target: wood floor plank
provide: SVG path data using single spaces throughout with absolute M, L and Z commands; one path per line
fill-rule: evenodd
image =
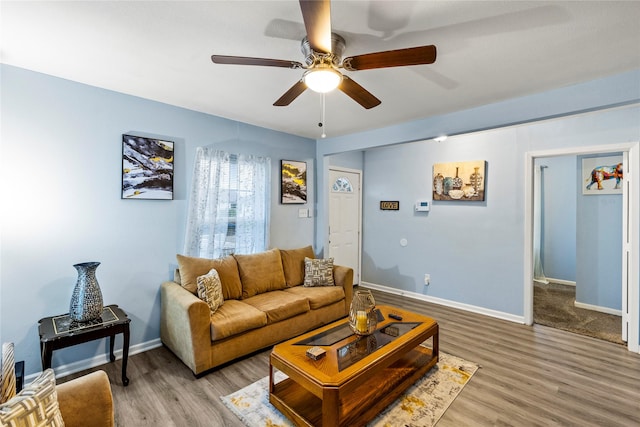
M 401 307 L 438 319 L 440 327 L 440 350 L 476 363 L 482 366 L 440 420 L 437 427 L 482 426 L 640 426 L 640 355 L 629 352 L 624 346 L 538 325 L 527 326 L 373 290 L 376 303 Z M 268 374 L 268 349 L 219 368 L 198 379 L 167 349 L 162 347 L 130 357 L 128 373 L 131 381 L 129 387 L 122 387 L 120 379 L 120 360 L 94 369 L 104 369 L 110 377 L 116 410 L 117 426 L 220 426 L 239 427 L 243 425 L 221 402 L 220 397 L 246 386 Z M 59 380 L 63 381 L 82 375 L 85 371 Z

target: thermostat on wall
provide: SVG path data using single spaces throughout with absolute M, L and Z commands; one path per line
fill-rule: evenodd
M 429 201 L 417 201 L 415 205 L 415 211 L 418 212 L 426 212 L 430 210 L 430 205 Z

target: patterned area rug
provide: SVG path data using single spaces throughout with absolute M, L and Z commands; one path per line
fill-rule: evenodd
M 448 354 L 440 352 L 438 364 L 420 379 L 393 403 L 368 424 L 369 427 L 399 426 L 416 427 L 427 427 L 435 425 L 472 376 L 478 370 L 478 365 Z M 269 377 L 265 377 L 244 388 L 229 395 L 220 397 L 224 403 L 247 427 L 293 427 L 293 424 L 269 403 L 268 392 Z M 276 383 L 287 377 L 282 372 L 276 371 Z

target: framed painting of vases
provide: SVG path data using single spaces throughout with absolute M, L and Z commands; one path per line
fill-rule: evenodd
M 433 201 L 485 201 L 486 161 L 482 160 L 480 161 L 450 162 L 448 163 L 437 163 L 433 165 Z

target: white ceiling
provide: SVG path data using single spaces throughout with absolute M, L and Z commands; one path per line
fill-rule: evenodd
M 319 138 L 321 96 L 308 89 L 288 107 L 275 107 L 271 105 L 302 76 L 302 70 L 280 68 L 212 64 L 210 54 L 262 57 L 305 62 L 299 47 L 305 32 L 298 1 L 185 1 L 19 2 L 1 1 L 1 62 L 112 90 L 314 139 Z M 429 65 L 350 72 L 344 72 L 383 101 L 381 105 L 368 111 L 337 90 L 326 96 L 326 133 L 330 137 L 396 124 L 482 105 L 640 68 L 640 1 L 573 1 L 569 2 L 513 1 L 333 1 L 332 6 L 332 29 L 346 39 L 345 56 L 435 43 L 439 52 L 436 63 Z

